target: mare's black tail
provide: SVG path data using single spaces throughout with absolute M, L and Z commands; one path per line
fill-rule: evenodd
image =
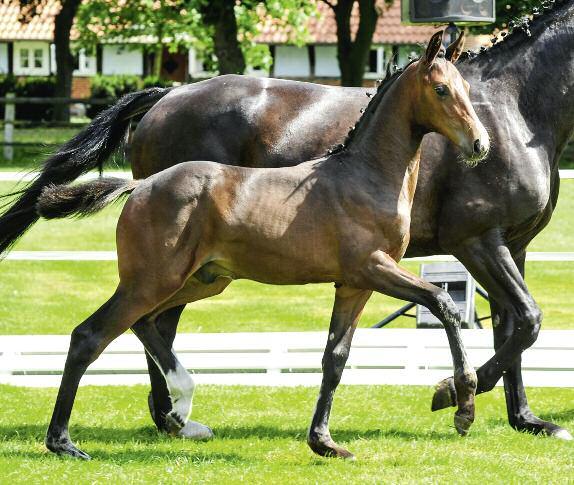
M 114 105 L 99 114 L 89 125 L 61 147 L 58 151 L 45 161 L 37 178 L 26 187 L 18 191 L 0 196 L 0 199 L 8 200 L 0 208 L 0 255 L 10 248 L 38 218 L 36 204 L 43 189 L 51 184 L 67 184 L 83 174 L 97 167 L 101 168 L 103 164 L 120 144 L 132 118 L 147 111 L 164 96 L 169 92 L 169 88 L 151 88 L 124 96 Z
M 39 216 L 48 219 L 71 217 L 81 217 L 90 215 L 101 210 L 106 206 L 133 191 L 140 181 L 109 177 L 101 177 L 91 181 L 79 184 L 69 185 L 65 184 L 59 185 L 52 184 L 44 188 L 37 200 L 36 211 Z

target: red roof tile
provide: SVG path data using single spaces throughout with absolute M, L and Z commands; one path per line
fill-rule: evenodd
M 40 40 L 51 41 L 53 37 L 54 21 L 54 16 L 60 11 L 60 4 L 56 1 L 48 1 L 45 7 L 40 7 L 40 15 L 33 17 L 29 23 L 21 23 L 18 21 L 19 11 L 19 7 L 11 1 L 8 5 L 0 1 L 0 40 Z

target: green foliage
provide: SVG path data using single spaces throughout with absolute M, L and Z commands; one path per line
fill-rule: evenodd
M 15 93 L 16 97 L 53 97 L 55 94 L 56 82 L 54 77 L 33 77 L 31 76 L 16 78 L 10 75 L 0 75 L 0 96 L 4 96 L 7 93 Z M 23 104 L 16 106 L 16 119 L 33 121 L 48 120 L 52 120 L 53 106 L 49 104 L 33 105 L 27 105 Z M 4 105 L 0 105 L 0 114 L 3 118 L 4 112 Z
M 98 43 L 133 39 L 134 47 L 142 45 L 149 51 L 156 51 L 161 47 L 167 47 L 172 53 L 181 48 L 194 47 L 203 57 L 209 69 L 217 70 L 217 61 L 213 54 L 213 28 L 202 20 L 201 11 L 205 9 L 214 8 L 208 0 L 136 0 L 128 2 L 121 0 L 91 0 L 82 4 L 77 17 L 77 27 L 80 33 L 80 46 L 93 50 Z M 235 13 L 238 30 L 238 37 L 247 65 L 265 68 L 270 67 L 272 61 L 268 46 L 257 44 L 255 40 L 262 26 L 262 22 L 272 22 L 275 27 L 285 28 L 289 31 L 290 41 L 297 44 L 304 43 L 307 38 L 306 20 L 316 12 L 316 4 L 311 0 L 269 0 L 265 1 L 249 0 L 236 2 Z
M 309 39 L 307 27 L 309 18 L 317 13 L 315 2 L 308 0 L 273 0 L 263 1 L 252 0 L 238 2 L 235 8 L 238 30 L 238 35 L 246 62 L 246 65 L 266 69 L 271 68 L 272 60 L 268 45 L 255 43 L 256 37 L 265 23 L 272 23 L 275 29 L 281 29 L 288 33 L 290 43 L 300 46 L 304 45 Z
M 470 32 L 477 34 L 488 34 L 494 31 L 492 29 L 503 29 L 508 28 L 511 21 L 514 20 L 530 16 L 536 8 L 542 11 L 542 2 L 539 0 L 500 0 L 496 2 L 496 22 L 487 26 L 475 27 L 470 28 Z
M 187 47 L 191 45 L 194 39 L 192 33 L 197 30 L 200 21 L 200 17 L 192 2 L 183 0 L 135 0 L 127 2 L 122 0 L 92 0 L 83 3 L 79 10 L 77 18 L 77 27 L 80 33 L 80 43 L 85 47 L 93 47 L 104 41 L 120 41 L 128 39 L 141 43 L 149 49 L 153 50 L 157 44 L 164 44 L 174 51 L 181 47 Z

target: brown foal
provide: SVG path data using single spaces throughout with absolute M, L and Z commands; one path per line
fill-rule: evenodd
M 462 51 L 461 38 L 444 53 L 441 31 L 432 37 L 424 56 L 382 84 L 345 148 L 328 156 L 289 168 L 251 169 L 201 161 L 180 164 L 139 182 L 105 178 L 74 186 L 54 186 L 44 190 L 38 205 L 39 214 L 48 218 L 91 213 L 126 193 L 132 192 L 117 223 L 117 245 L 120 282 L 112 298 L 73 331 L 69 352 L 46 443 L 51 451 L 89 459 L 69 439 L 68 422 L 79 382 L 85 371 L 111 341 L 131 327 L 164 374 L 173 404 L 166 418 L 176 432 L 184 426 L 191 410 L 192 379 L 156 331 L 154 316 L 167 309 L 221 293 L 234 279 L 249 279 L 274 285 L 335 282 L 335 298 L 323 363 L 323 380 L 308 436 L 308 445 L 319 455 L 352 458 L 352 454 L 332 441 L 328 426 L 331 404 L 349 353 L 352 337 L 362 310 L 373 291 L 425 305 L 443 322 L 452 352 L 458 409 L 453 420 L 459 433 L 466 433 L 474 418 L 475 373 L 467 358 L 460 335 L 460 318 L 456 307 L 446 292 L 397 266 L 408 245 L 411 207 L 417 181 L 420 145 L 423 135 L 431 130 L 442 134 L 460 147 L 470 164 L 486 156 L 489 145 L 488 135 L 475 113 L 468 97 L 468 86 L 452 63 Z M 211 430 L 195 422 L 197 436 L 208 436 Z

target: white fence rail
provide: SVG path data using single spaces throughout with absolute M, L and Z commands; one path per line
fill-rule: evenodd
M 10 171 L 0 171 L 0 181 L 25 182 L 29 182 L 33 180 L 38 176 L 38 172 L 28 172 L 22 171 L 18 172 Z M 121 171 L 105 170 L 103 175 L 107 176 L 131 179 L 133 175 L 128 171 Z M 574 169 L 563 169 L 558 171 L 561 179 L 574 179 Z M 99 172 L 90 172 L 81 176 L 79 180 L 90 180 L 99 177 Z
M 175 349 L 183 365 L 192 372 L 197 383 L 276 386 L 319 385 L 321 377 L 321 359 L 327 336 L 326 332 L 270 332 L 263 333 L 181 334 L 176 338 Z M 452 364 L 445 333 L 441 330 L 413 329 L 359 329 L 355 336 L 351 353 L 343 378 L 343 384 L 390 384 L 431 385 L 452 374 Z M 69 343 L 69 336 L 42 335 L 38 336 L 0 336 L 0 383 L 26 386 L 47 387 L 59 385 Z M 566 330 L 542 330 L 537 343 L 523 354 L 524 382 L 528 386 L 574 387 L 574 331 Z M 89 369 L 82 381 L 82 385 L 129 385 L 149 382 L 142 347 L 134 335 L 126 334 L 115 341 Z M 463 338 L 472 363 L 477 367 L 492 356 L 492 332 L 488 330 L 463 330 Z

